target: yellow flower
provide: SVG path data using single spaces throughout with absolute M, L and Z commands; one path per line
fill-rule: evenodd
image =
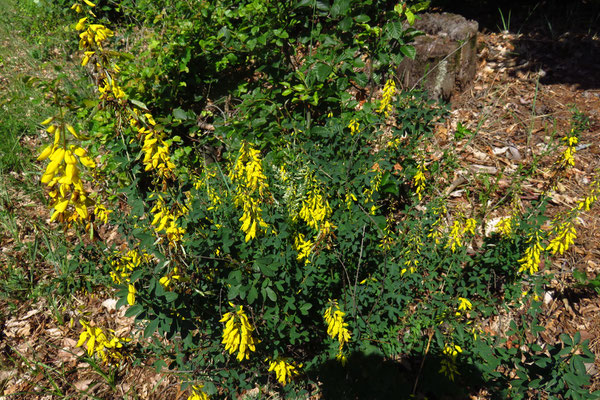
M 241 305 L 237 312 L 227 312 L 219 322 L 225 323 L 222 342 L 225 346 L 225 350 L 232 354 L 238 351 L 237 360 L 241 362 L 245 359 L 249 359 L 250 351 L 255 351 L 256 340 L 253 338 L 252 333 L 254 329 L 251 325 Z M 231 302 L 230 307 L 235 307 Z
M 129 283 L 131 284 L 128 284 L 128 290 L 127 301 L 129 305 L 134 305 L 135 303 L 135 295 L 137 291 L 136 290 L 133 284 Z
M 85 321 L 81 320 L 80 322 L 83 328 L 78 341 L 75 347 L 81 347 L 87 340 L 87 352 L 90 357 L 95 354 L 99 355 L 103 362 L 107 364 L 119 363 L 124 357 L 122 350 L 124 344 L 132 340 L 128 338 L 122 338 L 114 336 L 114 331 L 110 330 L 109 329 L 107 334 L 102 328 L 94 327 Z
M 443 352 L 444 358 L 440 361 L 441 367 L 439 372 L 444 374 L 446 376 L 452 381 L 454 381 L 455 375 L 460 375 L 460 374 L 456 365 L 456 360 L 459 353 L 462 353 L 462 350 L 460 346 L 453 344 L 446 344 Z
M 473 309 L 472 308 L 472 304 L 468 299 L 461 297 L 458 298 L 459 302 L 458 310 L 465 310 L 465 311 Z
M 560 224 L 554 229 L 556 236 L 551 240 L 549 245 L 547 246 L 546 250 L 551 251 L 554 256 L 558 251 L 561 256 L 573 243 L 576 236 L 576 231 L 574 225 L 572 221 L 568 221 Z
M 422 195 L 423 191 L 425 188 L 425 183 L 426 177 L 425 179 L 424 171 L 427 171 L 427 169 L 424 164 L 425 163 L 420 163 L 417 172 L 413 178 L 413 182 L 415 187 L 416 187 L 416 193 L 418 197 L 419 200 L 422 200 Z
M 305 260 L 305 264 L 309 264 L 310 262 L 309 256 L 312 250 L 314 243 L 309 239 L 305 240 L 303 234 L 298 234 L 294 241 L 295 246 L 297 251 L 298 251 L 297 260 Z
M 360 128 L 360 125 L 356 119 L 352 119 L 347 127 L 350 128 L 352 136 L 358 132 L 359 132 Z
M 383 90 L 383 94 L 381 102 L 379 107 L 376 112 L 382 114 L 380 113 L 384 113 L 386 118 L 389 117 L 389 113 L 392 111 L 392 107 L 391 103 L 392 99 L 396 92 L 396 87 L 395 83 L 393 79 L 389 79 L 385 84 Z
M 537 272 L 539 268 L 541 252 L 545 249 L 540 244 L 541 240 L 537 231 L 535 234 L 531 235 L 527 241 L 530 245 L 525 251 L 525 256 L 518 260 L 520 266 L 518 272 L 523 272 L 528 271 L 532 275 Z
M 186 399 L 189 400 L 209 400 L 209 396 L 205 393 L 202 390 L 204 386 L 202 385 L 193 385 L 192 388 L 192 394 Z
M 330 307 L 327 308 L 323 316 L 328 326 L 327 333 L 331 338 L 336 339 L 339 343 L 338 360 L 345 362 L 345 357 L 342 350 L 345 344 L 349 342 L 351 338 L 351 333 L 347 328 L 348 324 L 344 322 L 345 313 L 341 311 L 336 300 L 330 300 Z
M 297 367 L 293 362 L 289 362 L 286 358 L 278 358 L 270 362 L 268 372 L 274 371 L 276 375 L 277 380 L 281 385 L 285 386 L 288 382 L 293 376 L 299 373 L 297 368 L 302 367 L 302 363 Z

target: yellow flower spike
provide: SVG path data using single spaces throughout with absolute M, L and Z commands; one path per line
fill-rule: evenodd
M 459 303 L 458 310 L 471 310 L 472 308 L 472 304 L 468 299 L 461 297 L 458 298 Z
M 255 339 L 251 336 L 254 329 L 250 324 L 247 317 L 244 312 L 241 305 L 239 309 L 236 313 L 230 312 L 226 313 L 220 321 L 226 323 L 223 334 L 222 344 L 225 344 L 225 350 L 232 354 L 238 352 L 236 359 L 241 362 L 245 359 L 249 359 L 249 355 L 250 351 L 255 351 Z
M 294 375 L 298 375 L 298 368 L 302 367 L 302 363 L 297 367 L 293 362 L 289 362 L 286 358 L 278 358 L 269 362 L 269 367 L 268 372 L 275 372 L 277 381 L 283 386 L 284 386 L 292 379 Z

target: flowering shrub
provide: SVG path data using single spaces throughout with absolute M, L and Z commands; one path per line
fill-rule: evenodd
M 151 33 L 139 42 L 135 58 L 110 49 L 119 31 L 96 22 L 93 2 L 75 3 L 73 10 L 88 15 L 77 22 L 81 61 L 95 83 L 96 98 L 73 110 L 87 134 L 78 134 L 62 114 L 44 122 L 55 141 L 39 157 L 50 160 L 41 181 L 49 187 L 53 222 L 86 221 L 81 227 L 99 236 L 99 225 L 118 227 L 120 251 L 99 239 L 95 244 L 112 255 L 110 276 L 118 290 L 119 306 L 130 305 L 126 313 L 144 324 L 144 337 L 163 337 L 144 350 L 158 358 L 156 366 L 181 370 L 192 400 L 219 397 L 272 382 L 283 393 L 301 393 L 322 379 L 322 367 L 332 358 L 343 368 L 352 368 L 353 356 L 364 352 L 388 361 L 413 355 L 421 366 L 404 371 L 414 381 L 405 394 L 415 394 L 420 375 L 446 382 L 438 390 L 454 390 L 486 384 L 508 391 L 513 383 L 500 379 L 500 364 L 511 365 L 507 356 L 493 366 L 485 359 L 494 349 L 491 336 L 482 332 L 477 322 L 501 310 L 529 305 L 535 314 L 544 277 L 539 272 L 541 260 L 551 253 L 567 251 L 575 236 L 574 220 L 597 200 L 598 181 L 594 181 L 589 196 L 544 231 L 546 195 L 524 210 L 518 207 L 488 236 L 478 228 L 485 224 L 478 209 L 454 209 L 438 189 L 453 167 L 447 158 L 433 159 L 430 148 L 433 126 L 446 114 L 443 106 L 426 100 L 419 92 L 398 91 L 393 68 L 406 56 L 415 56 L 409 43 L 416 32 L 404 23 L 413 21 L 419 5 L 389 7 L 381 2 L 266 2 L 250 0 L 202 3 L 189 9 L 186 2 L 175 2 L 173 17 L 155 13 L 153 6 L 135 11 L 123 0 L 121 12 L 143 12 Z M 85 324 L 79 346 L 87 340 L 90 357 L 100 336 L 105 349 L 120 348 L 121 341 Z M 573 163 L 577 129 L 564 141 L 567 148 L 556 167 L 555 182 Z M 466 363 L 485 374 L 485 383 L 460 372 Z M 96 172 L 87 185 L 80 180 L 79 164 Z M 93 149 L 94 157 L 77 144 L 67 144 L 66 132 Z M 506 197 L 519 202 L 516 190 Z M 522 299 L 523 287 L 533 295 Z M 473 245 L 478 236 L 484 244 Z

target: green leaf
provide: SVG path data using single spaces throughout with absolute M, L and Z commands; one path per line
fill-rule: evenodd
M 148 111 L 148 107 L 142 102 L 134 99 L 129 99 L 130 102 L 136 106 L 144 111 Z
M 302 314 L 303 315 L 307 315 L 309 310 L 312 308 L 312 304 L 310 303 L 305 303 L 300 306 L 300 311 Z
M 175 108 L 172 112 L 173 117 L 176 119 L 183 120 L 187 120 L 188 118 L 188 116 L 186 112 L 180 108 Z
M 255 260 L 255 266 L 257 266 L 262 274 L 268 277 L 274 277 L 277 271 L 277 267 L 273 262 L 274 260 L 272 256 L 265 256 L 267 257 L 262 257 Z
M 332 5 L 330 11 L 332 17 L 335 18 L 347 14 L 350 9 L 350 0 L 335 0 Z
M 143 311 L 143 307 L 142 306 L 138 304 L 133 304 L 135 305 L 130 306 L 128 310 L 125 312 L 125 316 L 128 317 L 132 317 L 136 316 L 142 312 Z
M 248 292 L 246 300 L 247 300 L 248 304 L 252 304 L 256 300 L 258 296 L 258 292 L 255 286 L 252 286 Z
M 359 23 L 365 23 L 369 21 L 370 21 L 370 17 L 364 14 L 361 14 L 355 17 L 355 21 Z
M 322 63 L 317 63 L 314 70 L 317 81 L 322 82 L 324 82 L 328 78 L 332 71 L 332 67 L 326 64 Z
M 416 56 L 416 50 L 414 46 L 408 45 L 404 45 L 400 47 L 400 52 L 407 57 L 414 60 Z
M 385 31 L 387 35 L 388 39 L 402 40 L 404 32 L 401 21 L 394 21 L 392 22 L 388 22 L 385 26 Z
M 170 303 L 174 302 L 179 296 L 178 293 L 174 292 L 166 292 L 164 296 L 167 302 Z
M 274 303 L 277 299 L 277 295 L 276 294 L 270 287 L 266 287 L 265 290 L 266 293 L 270 300 L 272 300 Z
M 143 334 L 144 338 L 147 338 L 151 336 L 155 332 L 158 327 L 159 323 L 159 318 L 154 318 L 156 319 L 151 320 L 148 324 L 144 330 Z

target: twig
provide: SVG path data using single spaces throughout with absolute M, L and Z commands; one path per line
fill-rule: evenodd
M 356 302 L 356 293 L 358 282 L 359 272 L 362 259 L 363 252 L 364 246 L 364 240 L 365 236 L 366 224 L 364 226 L 363 224 L 361 243 L 358 263 L 357 266 L 355 277 L 353 296 L 353 304 L 354 310 L 353 314 L 355 318 L 356 316 L 357 307 Z
M 412 394 L 415 395 L 421 373 L 425 363 L 426 357 L 430 348 L 430 344 L 434 333 L 432 329 L 430 329 L 428 341 L 423 357 L 420 364 L 419 370 L 414 383 Z

